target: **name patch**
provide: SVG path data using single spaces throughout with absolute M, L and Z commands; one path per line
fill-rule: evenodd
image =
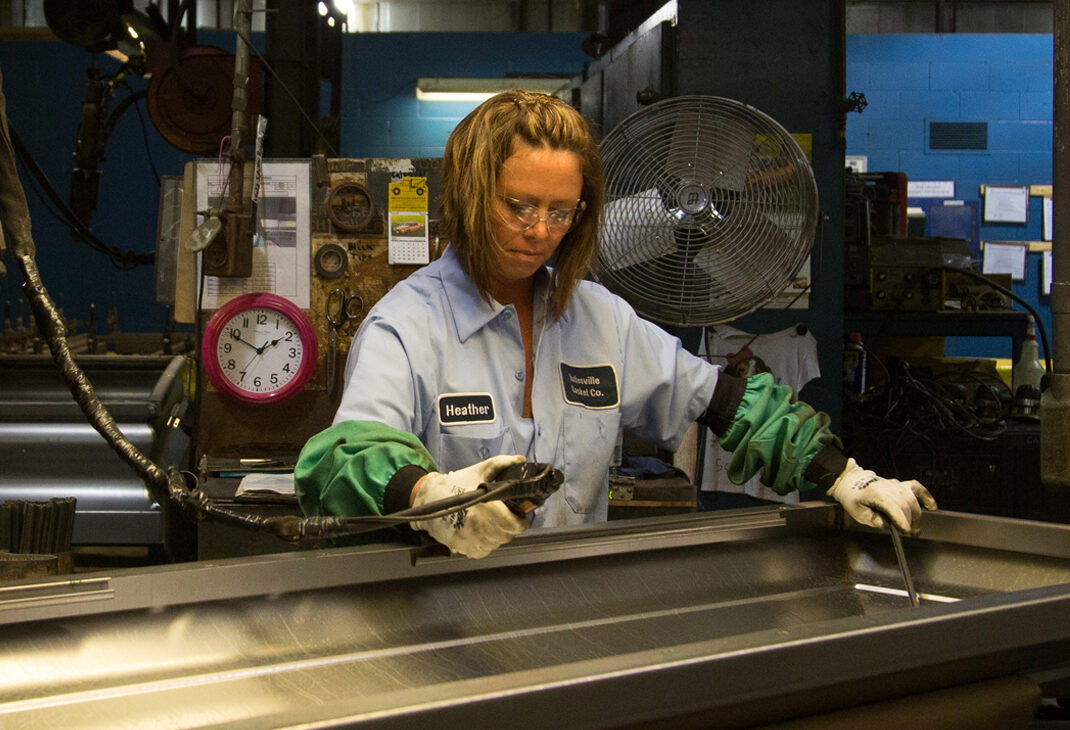
M 438 410 L 440 425 L 489 423 L 495 421 L 496 417 L 492 396 L 488 393 L 451 393 L 439 395 L 438 400 Z
M 591 409 L 604 409 L 616 407 L 619 403 L 619 393 L 617 377 L 614 367 L 609 364 L 586 366 L 576 366 L 561 362 L 560 366 L 562 386 L 565 402 Z

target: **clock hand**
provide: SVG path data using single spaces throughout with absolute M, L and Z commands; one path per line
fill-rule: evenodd
M 284 339 L 283 337 L 280 337 L 266 343 L 259 348 L 258 349 L 258 353 L 261 353 L 268 348 L 276 345 Z
M 273 340 L 269 341 L 258 347 L 254 346 L 258 354 L 263 354 L 265 350 L 271 347 L 277 345 L 281 340 L 282 342 L 283 337 L 280 337 Z
M 251 343 L 242 339 L 237 329 L 231 329 L 230 332 L 231 337 L 235 340 L 247 345 L 257 351 L 258 355 L 262 350 Z

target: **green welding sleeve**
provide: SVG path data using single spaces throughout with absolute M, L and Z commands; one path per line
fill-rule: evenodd
M 727 474 L 734 483 L 744 483 L 761 469 L 761 483 L 781 494 L 817 486 L 828 489 L 847 465 L 840 440 L 829 430 L 830 420 L 827 414 L 816 411 L 806 403 L 797 401 L 791 388 L 783 385 L 777 386 L 769 373 L 763 373 L 747 379 L 733 417 L 719 436 L 721 445 L 731 453 Z
M 425 474 L 436 469 L 434 460 L 416 436 L 376 422 L 351 420 L 337 423 L 312 437 L 301 451 L 294 472 L 296 494 L 304 516 L 355 516 L 384 514 L 407 508 L 409 495 L 414 484 Z

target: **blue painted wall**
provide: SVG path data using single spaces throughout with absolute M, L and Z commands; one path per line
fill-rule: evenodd
M 954 180 L 956 199 L 975 203 L 981 211 L 980 185 L 1046 185 L 1051 183 L 1053 46 L 1052 35 L 990 34 L 848 35 L 846 90 L 864 93 L 869 104 L 861 114 L 849 113 L 846 127 L 847 155 L 868 155 L 868 171 L 902 171 L 912 180 Z M 928 150 L 928 122 L 988 122 L 988 151 L 954 152 Z M 1031 197 L 1028 223 L 1021 225 L 986 225 L 978 214 L 979 240 L 1042 240 L 1042 200 Z M 1006 338 L 951 338 L 944 342 L 948 356 L 1011 357 Z M 1041 253 L 1029 254 L 1027 280 L 1014 283 L 1013 292 L 1037 307 L 1050 334 L 1050 297 L 1040 295 Z M 910 200 L 911 205 L 930 204 L 931 200 Z
M 391 33 L 386 34 L 357 34 L 346 39 L 343 74 L 342 146 L 347 157 L 441 157 L 449 131 L 477 104 L 468 103 L 420 102 L 415 97 L 416 79 L 423 76 L 498 77 L 513 74 L 561 73 L 578 74 L 589 59 L 579 48 L 585 33 Z
M 87 69 L 94 65 L 103 73 L 114 74 L 119 64 L 105 56 L 88 54 L 77 47 L 57 42 L 0 42 L 0 65 L 9 121 L 63 200 L 68 201 L 70 179 Z M 36 248 L 36 261 L 46 288 L 55 300 L 62 296 L 66 317 L 88 320 L 90 303 L 96 304 L 96 330 L 104 332 L 106 310 L 115 302 L 118 312 L 117 326 L 124 331 L 162 331 L 166 316 L 164 307 L 152 304 L 153 271 L 148 265 L 124 272 L 114 267 L 106 257 L 71 239 L 66 227 L 50 213 L 51 207 L 20 165 L 20 178 L 28 199 Z M 107 245 L 121 249 L 141 252 L 154 250 L 160 187 L 150 166 L 150 156 L 159 174 L 179 175 L 188 156 L 169 147 L 153 129 L 143 100 L 122 115 L 106 147 L 106 157 L 98 169 L 102 170 L 98 207 L 91 220 L 91 230 Z M 0 302 L 11 302 L 16 313 L 22 300 L 20 272 L 9 252 L 4 258 L 9 273 L 0 280 Z M 135 89 L 145 89 L 146 81 L 137 78 L 129 84 Z M 127 92 L 119 92 L 117 100 L 124 98 Z
M 426 104 L 415 99 L 415 80 L 422 76 L 501 76 L 509 73 L 556 72 L 578 74 L 588 58 L 579 48 L 584 33 L 396 33 L 349 35 L 344 40 L 341 157 L 439 157 L 451 129 L 475 104 Z M 62 197 L 66 201 L 87 68 L 94 65 L 107 75 L 117 71 L 117 61 L 60 42 L 40 41 L 0 41 L 0 67 L 9 120 Z M 150 266 L 123 273 L 110 264 L 106 257 L 72 241 L 65 226 L 55 219 L 24 173 L 19 173 L 29 201 L 41 277 L 54 298 L 62 294 L 65 313 L 69 318 L 87 320 L 91 302 L 97 305 L 97 330 L 103 333 L 106 310 L 115 302 L 118 310 L 118 328 L 127 332 L 160 331 L 165 324 L 165 307 L 152 304 L 153 273 Z M 92 231 L 109 246 L 136 251 L 153 251 L 160 189 L 150 161 L 159 175 L 180 175 L 191 156 L 171 148 L 154 130 L 143 101 L 122 116 L 109 140 L 103 162 L 99 203 L 91 222 Z M 20 273 L 11 254 L 4 255 L 9 274 L 0 279 L 0 303 L 22 301 Z M 234 50 L 233 34 L 199 32 L 198 42 Z M 143 78 L 129 81 L 134 90 L 148 86 Z M 252 42 L 262 49 L 262 36 L 256 35 Z

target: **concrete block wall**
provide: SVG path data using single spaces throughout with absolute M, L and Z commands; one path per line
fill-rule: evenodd
M 981 185 L 1047 185 L 1051 183 L 1053 38 L 1050 34 L 911 34 L 873 35 L 851 34 L 846 39 L 846 92 L 864 92 L 869 103 L 861 114 L 849 113 L 846 126 L 847 155 L 867 155 L 869 171 L 904 171 L 911 180 L 954 180 L 956 199 L 977 204 L 979 212 L 984 204 L 979 193 Z M 988 126 L 988 150 L 929 150 L 929 122 L 985 122 Z M 978 217 L 980 240 L 1042 240 L 1042 198 L 1031 197 L 1028 224 L 986 224 Z M 1040 294 L 1041 253 L 1029 254 L 1027 280 L 1014 283 L 1014 292 L 1038 308 L 1050 333 L 1050 298 Z M 947 338 L 946 353 L 955 356 L 1010 357 L 1004 338 Z M 924 205 L 933 201 L 912 200 L 910 205 Z
M 475 107 L 475 103 L 418 101 L 414 93 L 418 77 L 439 76 L 470 77 L 501 77 L 511 74 L 579 74 L 588 58 L 580 48 L 584 33 L 391 33 L 387 34 L 362 34 L 346 37 L 343 72 L 342 147 L 348 157 L 441 157 L 449 134 L 459 121 Z

